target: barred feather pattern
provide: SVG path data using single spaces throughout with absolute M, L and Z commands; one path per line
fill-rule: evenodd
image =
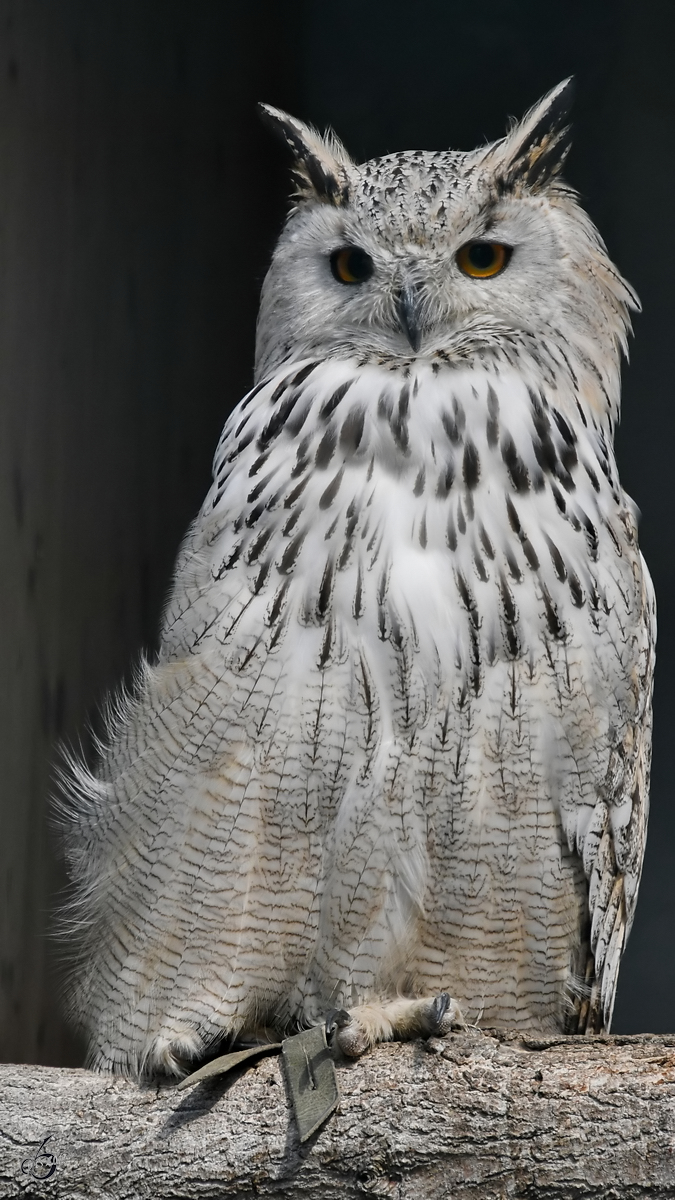
M 71 831 L 71 866 L 78 888 L 72 917 L 85 919 L 73 1009 L 86 1015 L 92 1066 L 136 1073 L 148 1069 L 178 1070 L 224 1038 L 290 1030 L 321 1018 L 329 1008 L 383 997 L 451 991 L 468 1020 L 511 1027 L 579 1031 L 609 1028 L 621 955 L 634 912 L 646 834 L 655 625 L 652 586 L 638 549 L 634 509 L 618 483 L 609 424 L 579 402 L 578 381 L 554 343 L 504 340 L 489 352 L 409 358 L 378 356 L 295 357 L 275 366 L 230 416 L 217 449 L 213 485 L 182 549 L 164 619 L 160 655 L 111 719 L 110 737 L 96 780 L 80 770 L 76 833 Z

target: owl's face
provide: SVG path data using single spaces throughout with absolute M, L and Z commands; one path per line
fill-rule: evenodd
M 387 362 L 414 357 L 457 357 L 503 345 L 551 339 L 583 361 L 603 350 L 597 369 L 612 388 L 628 323 L 628 308 L 637 306 L 636 299 L 609 260 L 599 234 L 558 175 L 568 143 L 565 121 L 571 99 L 569 81 L 551 92 L 503 141 L 467 154 L 448 151 L 398 153 L 357 166 L 336 141 L 323 139 L 294 119 L 267 109 L 295 153 L 299 198 L 279 242 L 263 291 L 258 333 L 257 374 L 265 374 L 287 358 L 349 356 Z

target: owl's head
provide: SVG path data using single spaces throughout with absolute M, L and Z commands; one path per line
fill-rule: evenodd
M 569 146 L 568 118 L 574 83 L 567 79 L 542 99 L 502 140 L 470 152 L 402 152 L 356 165 L 333 135 L 323 136 L 285 113 L 263 105 L 265 119 L 282 135 L 294 157 L 295 202 L 276 249 L 263 290 L 258 331 L 256 371 L 259 377 L 287 360 L 313 356 L 353 356 L 384 363 L 418 356 L 454 359 L 515 348 L 525 355 L 549 342 L 583 371 L 588 365 L 611 393 L 617 390 L 621 348 L 625 349 L 630 309 L 639 307 L 636 297 L 611 262 L 599 234 L 559 175 Z

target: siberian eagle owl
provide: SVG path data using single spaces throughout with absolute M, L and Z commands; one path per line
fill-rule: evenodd
M 620 401 L 620 361 L 636 300 L 560 172 L 566 152 L 570 81 L 560 84 L 499 141 L 470 152 L 400 152 L 357 165 L 338 141 L 269 106 L 264 113 L 292 150 L 296 193 L 261 294 L 254 387 L 229 416 L 216 452 L 212 486 L 179 554 L 156 661 L 143 666 L 134 692 L 113 704 L 97 771 L 74 769 L 67 835 L 75 893 L 70 919 L 80 938 L 72 1005 L 88 1032 L 90 1066 L 132 1073 L 183 1073 L 224 1043 L 264 1038 L 310 1025 L 341 1008 L 337 1039 L 354 1055 L 381 1038 L 447 1030 L 455 1019 L 540 1031 L 594 1032 L 610 1027 L 619 964 L 635 909 L 646 835 L 655 631 L 654 592 L 637 544 L 636 510 L 619 483 L 612 445 Z

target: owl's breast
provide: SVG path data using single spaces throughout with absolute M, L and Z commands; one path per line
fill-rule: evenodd
M 429 720 L 441 696 L 479 711 L 489 702 L 513 707 L 517 678 L 519 702 L 540 710 L 549 741 L 569 737 L 572 725 L 584 726 L 591 740 L 639 715 L 639 662 L 648 652 L 643 574 L 631 506 L 619 488 L 608 433 L 585 426 L 569 395 L 548 392 L 510 367 L 455 368 L 422 362 L 403 371 L 338 360 L 295 364 L 252 391 L 228 421 L 216 456 L 213 486 L 186 546 L 165 625 L 162 654 L 167 658 L 197 651 L 212 653 L 240 673 L 264 654 L 283 663 L 284 676 L 302 692 L 303 681 L 363 660 L 383 698 L 382 717 L 391 733 Z

